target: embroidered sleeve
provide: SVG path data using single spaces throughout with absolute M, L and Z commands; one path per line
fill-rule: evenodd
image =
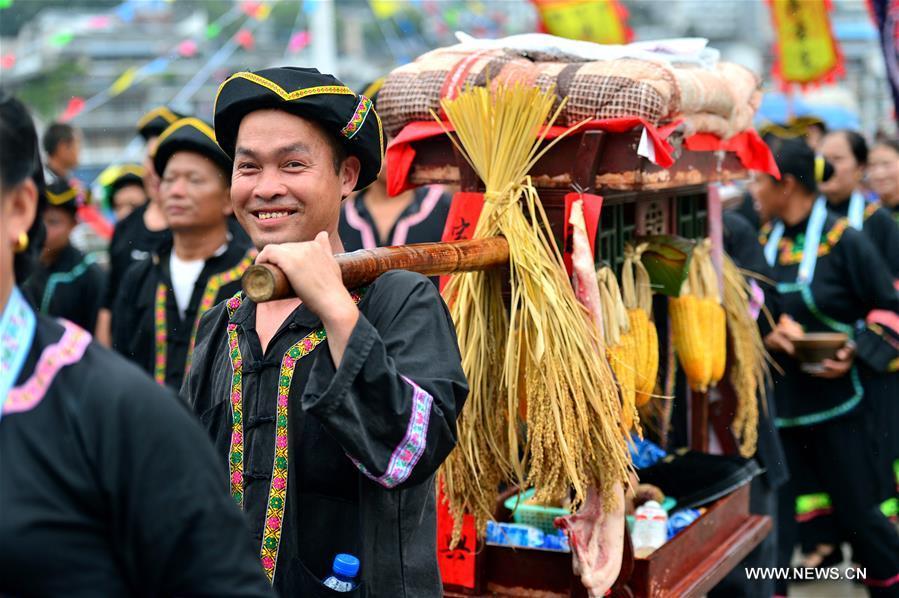
M 363 474 L 372 480 L 387 488 L 392 488 L 406 481 L 424 451 L 431 408 L 433 400 L 430 394 L 419 387 L 413 382 L 407 378 L 403 377 L 404 381 L 412 388 L 413 396 L 412 412 L 409 418 L 405 436 L 390 456 L 387 469 L 383 475 L 379 476 L 372 475 L 357 459 L 350 458 Z

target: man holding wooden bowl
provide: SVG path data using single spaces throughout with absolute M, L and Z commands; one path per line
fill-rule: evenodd
M 348 289 L 335 256 L 344 251 L 337 232 L 341 199 L 373 182 L 381 167 L 385 142 L 380 121 L 369 99 L 357 95 L 332 76 L 310 69 L 283 67 L 234 74 L 220 86 L 215 107 L 215 134 L 222 149 L 234 159 L 231 194 L 235 215 L 260 251 L 256 264 L 266 264 L 286 280 L 288 298 L 258 303 L 241 294 L 212 309 L 200 323 L 192 369 L 182 391 L 228 462 L 232 497 L 244 508 L 267 575 L 281 595 L 317 595 L 337 554 L 352 554 L 361 562 L 352 596 L 430 596 L 442 593 L 437 567 L 434 474 L 456 443 L 455 421 L 468 393 L 452 321 L 438 292 L 425 276 L 404 271 L 387 272 L 366 286 Z

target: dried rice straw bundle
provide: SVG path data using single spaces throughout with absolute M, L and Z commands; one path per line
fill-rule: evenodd
M 747 458 L 756 453 L 758 424 L 758 403 L 760 398 L 764 401 L 766 390 L 766 381 L 770 373 L 767 365 L 768 357 L 757 323 L 751 316 L 750 303 L 751 287 L 732 260 L 725 254 L 723 264 L 724 290 L 724 306 L 726 313 L 727 325 L 733 357 L 729 377 L 737 398 L 737 406 L 732 424 L 732 428 L 739 442 L 740 454 Z
M 658 370 L 658 337 L 656 328 L 651 319 L 652 309 L 652 292 L 649 274 L 641 260 L 641 255 L 648 245 L 644 242 L 635 248 L 629 244 L 625 245 L 621 281 L 622 297 L 636 345 L 635 376 L 636 406 L 641 407 L 648 403 L 655 389 Z
M 567 495 L 573 488 L 575 508 L 586 498 L 587 489 L 594 484 L 607 502 L 614 503 L 612 487 L 628 479 L 629 459 L 624 438 L 618 429 L 620 406 L 612 374 L 600 351 L 599 334 L 575 296 L 537 194 L 526 174 L 549 147 L 540 148 L 547 130 L 558 115 L 565 101 L 550 115 L 555 99 L 554 91 L 516 85 L 498 85 L 491 88 L 468 88 L 454 99 L 441 101 L 443 109 L 455 131 L 450 137 L 486 185 L 485 203 L 474 234 L 475 239 L 503 235 L 509 243 L 511 300 L 507 317 L 502 296 L 503 270 L 455 274 L 444 290 L 456 328 L 470 389 L 467 404 L 458 421 L 459 445 L 444 465 L 445 492 L 458 529 L 465 511 L 476 515 L 481 532 L 492 514 L 499 480 L 536 488 L 535 501 L 548 502 Z

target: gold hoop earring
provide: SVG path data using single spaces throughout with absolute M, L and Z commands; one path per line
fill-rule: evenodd
M 19 236 L 15 248 L 15 253 L 21 253 L 27 250 L 29 244 L 29 240 L 28 236 L 26 232 L 22 232 Z

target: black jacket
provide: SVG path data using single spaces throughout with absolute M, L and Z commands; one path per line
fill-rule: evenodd
M 282 596 L 316 596 L 337 552 L 348 552 L 361 558 L 361 596 L 419 597 L 443 595 L 436 556 L 435 473 L 456 443 L 456 421 L 468 392 L 452 320 L 440 295 L 425 277 L 404 271 L 392 271 L 381 276 L 357 297 L 361 314 L 338 368 L 334 367 L 320 319 L 302 305 L 288 317 L 263 353 L 256 331 L 256 304 L 238 296 L 208 312 L 201 323 L 193 366 L 181 391 L 211 435 L 221 459 L 230 463 L 232 496 L 244 506 L 254 541 L 274 577 L 274 585 Z
M 169 264 L 172 248 L 171 242 L 164 244 L 152 258 L 134 263 L 123 278 L 112 313 L 112 347 L 136 363 L 158 381 L 178 390 L 189 367 L 199 321 L 204 313 L 239 290 L 243 273 L 253 262 L 256 251 L 233 239 L 224 253 L 208 258 L 197 280 L 183 320 L 180 316 L 171 283 Z

